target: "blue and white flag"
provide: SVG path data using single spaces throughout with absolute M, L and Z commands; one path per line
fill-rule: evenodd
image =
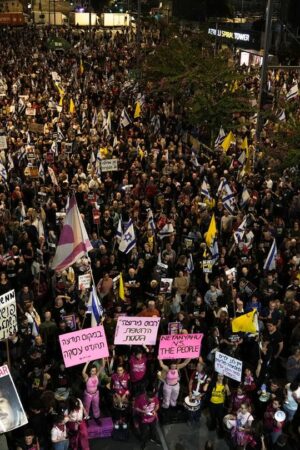
M 147 212 L 148 228 L 149 229 L 151 229 L 154 234 L 156 230 L 155 221 L 154 223 L 153 213 L 151 209 L 149 208 Z
M 63 134 L 59 125 L 57 123 L 57 140 L 59 141 L 63 141 L 65 138 L 64 134 Z
M 2 162 L 1 164 L 0 162 L 0 177 L 2 182 L 7 182 L 7 178 L 8 178 L 7 172 L 5 167 Z
M 210 200 L 211 198 L 209 190 L 209 185 L 207 181 L 207 179 L 208 178 L 204 177 L 201 187 L 201 195 L 205 196 L 206 197 Z
M 240 167 L 243 167 L 245 165 L 246 159 L 246 153 L 244 150 L 239 157 L 237 161 Z
M 102 316 L 104 311 L 100 301 L 98 297 L 96 289 L 94 283 L 93 284 L 92 289 L 90 293 L 89 303 L 88 310 L 91 314 L 92 315 L 91 320 L 91 326 L 94 327 L 98 325 L 99 325 Z
M 215 238 L 212 244 L 209 248 L 209 250 L 211 254 L 211 259 L 214 264 L 218 259 L 219 257 L 219 250 L 218 245 L 217 238 Z
M 298 85 L 296 82 L 291 88 L 287 94 L 286 97 L 287 101 L 289 101 L 297 97 L 298 95 Z
M 124 128 L 131 124 L 131 120 L 125 108 L 123 108 L 120 118 L 120 126 L 124 127 Z
M 214 147 L 217 148 L 221 145 L 224 140 L 226 136 L 226 135 L 222 126 L 221 125 L 219 132 L 219 133 L 215 141 L 215 143 Z
M 131 219 L 130 219 L 125 230 L 122 234 L 121 240 L 119 246 L 119 251 L 124 252 L 122 253 L 128 254 L 136 245 L 136 241 L 133 223 Z
M 7 165 L 7 169 L 8 173 L 12 170 L 14 169 L 14 162 L 12 157 L 10 153 L 8 153 L 8 156 L 7 161 L 8 159 Z
M 234 214 L 235 204 L 234 206 L 235 200 L 235 198 L 233 193 L 226 179 L 225 181 L 223 181 L 222 191 L 223 193 L 222 198 L 222 202 L 224 207 L 229 213 L 233 215 Z
M 191 274 L 194 270 L 194 266 L 193 261 L 192 254 L 189 254 L 189 257 L 188 257 L 186 269 L 189 274 Z
M 244 186 L 243 191 L 241 196 L 240 205 L 243 208 L 247 204 L 250 199 L 250 195 L 247 188 L 245 187 L 247 186 Z
M 241 224 L 239 225 L 238 229 L 234 232 L 233 236 L 234 236 L 235 243 L 238 244 L 241 242 L 242 242 L 245 232 L 247 224 L 247 217 L 245 217 L 245 218 Z
M 276 240 L 274 239 L 268 255 L 263 268 L 264 270 L 269 271 L 276 269 L 276 265 L 277 249 Z
M 120 242 L 122 238 L 123 231 L 122 230 L 122 220 L 120 216 L 118 223 L 117 229 L 116 236 L 117 241 Z
M 171 236 L 174 232 L 174 228 L 172 224 L 170 223 L 168 223 L 164 225 L 162 229 L 158 232 L 158 237 L 161 239 L 165 239 L 163 238 L 167 237 Z

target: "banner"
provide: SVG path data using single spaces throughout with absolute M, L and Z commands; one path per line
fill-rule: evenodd
M 109 356 L 106 338 L 103 326 L 99 324 L 99 326 L 64 334 L 59 336 L 60 344 L 64 361 L 66 367 L 70 367 L 90 361 Z
M 25 413 L 21 402 L 9 371 L 8 367 L 5 365 L 0 367 L 0 399 L 1 397 L 0 406 L 0 433 L 5 433 L 20 427 L 28 423 L 27 417 Z
M 215 371 L 228 377 L 232 379 L 241 382 L 242 368 L 243 363 L 239 360 L 224 354 L 220 352 L 216 352 L 215 357 Z
M 159 350 L 158 355 L 158 359 L 169 359 L 190 358 L 192 359 L 200 357 L 201 344 L 203 335 L 204 334 L 196 333 L 194 334 L 188 334 L 166 335 L 162 335 L 160 339 Z
M 87 274 L 79 275 L 78 278 L 78 288 L 79 290 L 88 289 L 91 287 L 91 274 L 89 273 L 85 273 Z
M 116 159 L 103 159 L 105 160 L 101 160 L 101 171 L 103 172 L 114 171 L 118 171 L 118 160 Z
M 157 334 L 160 321 L 160 318 L 154 317 L 144 318 L 146 317 L 119 317 L 116 328 L 115 334 L 114 345 L 155 345 L 157 338 Z
M 12 290 L 0 296 L 0 341 L 8 338 L 12 334 L 18 332 L 17 319 L 16 300 L 15 296 L 15 292 L 16 291 Z

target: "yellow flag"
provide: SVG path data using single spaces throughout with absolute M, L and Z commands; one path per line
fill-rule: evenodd
M 59 102 L 59 106 L 63 106 L 63 101 L 64 95 L 61 95 L 60 98 Z
M 63 88 L 57 83 L 55 83 L 55 85 L 59 92 L 60 96 L 64 96 L 65 92 Z
M 144 152 L 139 146 L 138 148 L 138 155 L 142 160 L 144 157 Z
M 243 141 L 241 145 L 241 149 L 245 150 L 246 152 L 246 157 L 248 157 L 248 152 L 249 150 L 248 145 L 248 141 L 247 136 L 246 136 Z
M 221 145 L 221 146 L 225 152 L 227 152 L 230 146 L 234 141 L 235 143 L 235 138 L 232 132 L 231 130 L 224 140 Z
M 211 220 L 208 231 L 207 231 L 205 239 L 208 247 L 211 247 L 215 238 L 217 231 L 215 219 L 215 215 L 213 213 Z
M 258 332 L 258 329 L 257 312 L 255 308 L 254 310 L 248 313 L 242 315 L 232 320 L 232 331 L 235 332 L 239 332 L 254 333 Z
M 125 300 L 125 296 L 124 285 L 123 280 L 122 273 L 120 273 L 119 286 L 119 298 L 124 301 Z
M 141 114 L 141 106 L 139 100 L 138 102 L 137 100 L 134 114 L 134 118 L 139 118 Z
M 235 80 L 231 87 L 231 92 L 233 93 L 237 91 L 239 87 L 238 81 L 236 80 Z
M 70 101 L 69 110 L 70 113 L 74 113 L 75 111 L 75 105 L 73 100 L 71 97 Z
M 84 66 L 81 58 L 80 61 L 80 74 L 81 76 L 84 72 Z

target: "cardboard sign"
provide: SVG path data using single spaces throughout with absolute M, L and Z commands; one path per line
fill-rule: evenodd
M 59 339 L 64 361 L 66 367 L 70 367 L 90 361 L 109 356 L 106 338 L 103 326 L 99 324 L 99 326 L 64 334 L 59 336 Z
M 88 274 L 79 275 L 78 280 L 78 289 L 81 290 L 85 289 L 89 289 L 91 285 L 91 275 L 90 273 L 86 273 Z
M 224 354 L 220 352 L 216 352 L 215 357 L 215 371 L 228 377 L 239 382 L 241 381 L 243 363 L 239 360 Z
M 115 334 L 114 345 L 155 345 L 157 338 L 157 334 L 160 321 L 160 318 L 154 317 L 119 317 L 116 328 Z
M 31 132 L 39 134 L 43 134 L 44 132 L 44 126 L 43 124 L 33 123 L 29 123 L 28 126 L 28 130 Z
M 118 160 L 116 159 L 104 159 L 106 160 L 101 160 L 101 171 L 104 172 L 114 171 L 118 171 Z
M 18 394 L 10 373 L 8 367 L 5 365 L 0 367 L 0 384 L 1 406 L 0 410 L 1 412 L 0 429 L 0 433 L 5 433 L 25 425 L 28 421 Z
M 24 170 L 24 175 L 33 178 L 39 178 L 38 166 L 27 166 Z
M 204 334 L 196 333 L 194 334 L 188 334 L 166 335 L 162 335 L 160 339 L 159 350 L 158 355 L 158 359 L 169 359 L 192 358 L 190 359 L 198 358 L 200 354 L 202 338 Z
M 202 264 L 203 272 L 204 273 L 212 273 L 213 264 L 212 260 L 203 260 Z
M 0 150 L 7 149 L 7 137 L 5 136 L 0 136 Z
M 15 290 L 12 290 L 0 296 L 0 341 L 8 338 L 12 334 L 18 332 L 17 319 L 16 301 L 15 294 Z

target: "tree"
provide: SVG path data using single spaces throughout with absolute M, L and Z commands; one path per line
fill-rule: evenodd
M 246 99 L 247 95 L 240 85 L 241 76 L 229 62 L 228 54 L 220 52 L 217 56 L 213 55 L 214 51 L 211 42 L 207 42 L 203 35 L 181 37 L 175 36 L 171 37 L 147 57 L 143 67 L 143 75 L 145 80 L 150 81 L 150 91 L 155 92 L 162 92 L 171 96 L 190 122 L 196 124 L 207 124 L 210 132 L 211 140 L 215 137 L 221 124 L 227 129 L 233 129 L 232 117 L 234 113 L 243 113 L 251 109 Z
M 206 21 L 210 17 L 229 17 L 232 15 L 232 11 L 230 7 L 230 1 L 228 0 L 173 0 L 173 15 L 180 19 Z

